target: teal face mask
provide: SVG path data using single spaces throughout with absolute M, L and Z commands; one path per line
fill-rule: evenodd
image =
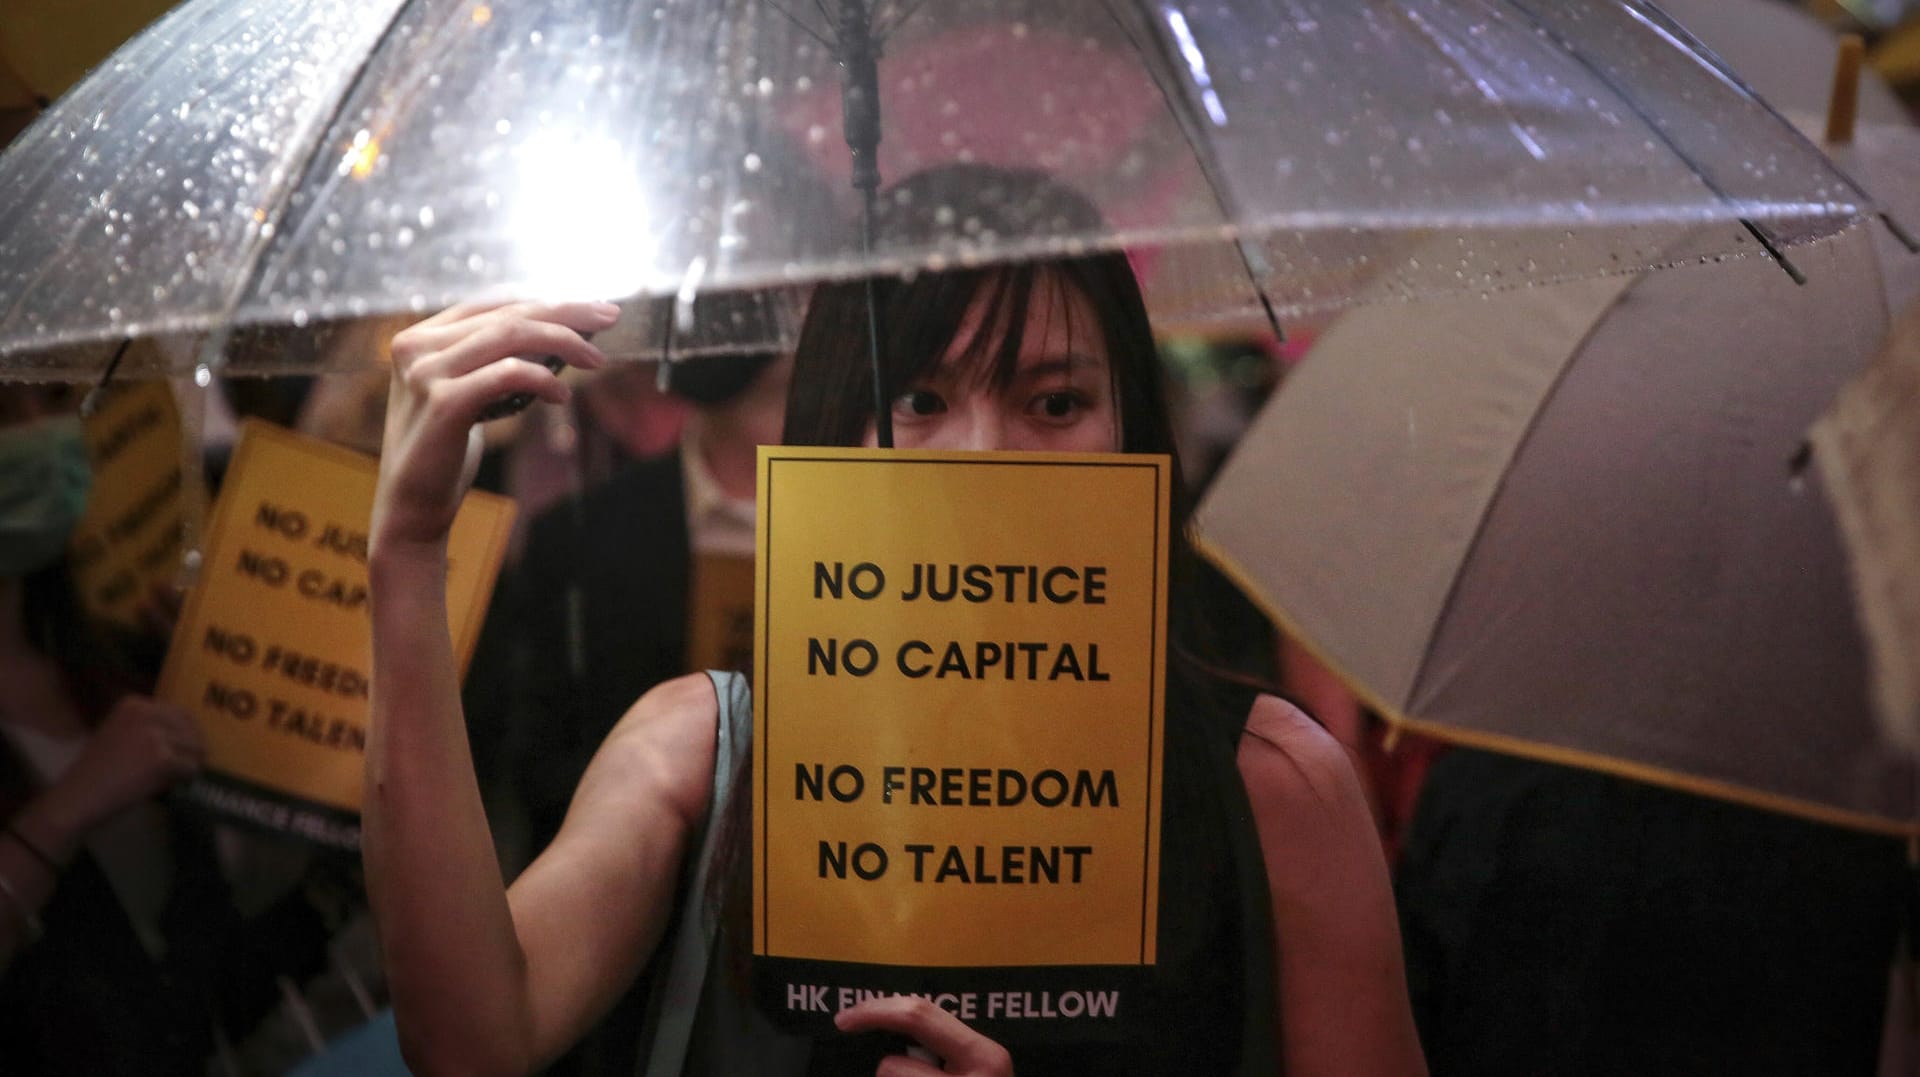
M 37 421 L 0 430 L 0 577 L 19 577 L 49 565 L 59 557 L 85 509 L 91 483 L 90 461 L 78 417 L 68 416 Z

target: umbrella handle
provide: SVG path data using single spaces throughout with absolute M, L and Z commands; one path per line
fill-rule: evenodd
M 509 417 L 521 413 L 537 399 L 533 393 L 514 393 L 503 397 L 488 405 L 478 416 L 478 421 L 486 422 Z M 564 361 L 557 356 L 548 355 L 540 357 L 536 360 L 557 375 L 565 366 Z

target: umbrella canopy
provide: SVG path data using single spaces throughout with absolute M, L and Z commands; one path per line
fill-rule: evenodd
M 1549 287 L 1470 301 L 1429 301 L 1357 311 L 1336 322 L 1280 391 L 1218 478 L 1199 514 L 1199 529 L 1220 560 L 1262 597 L 1274 614 L 1389 718 L 1456 741 L 1586 766 L 1852 825 L 1903 832 L 1920 830 L 1920 774 L 1914 757 L 1875 722 L 1839 535 L 1802 450 L 1809 425 L 1879 342 L 1888 322 L 1870 235 L 1861 229 L 1807 251 L 1809 285 L 1798 289 L 1760 262 L 1744 261 Z
M 226 326 L 294 324 L 412 309 L 495 293 L 686 297 L 865 273 L 1083 249 L 1161 245 L 1186 254 L 1149 279 L 1161 315 L 1186 322 L 1259 308 L 1247 272 L 1282 313 L 1360 297 L 1504 286 L 1798 242 L 1831 232 L 1861 201 L 1856 190 L 1652 6 L 1626 0 L 1219 3 L 1186 6 L 1103 0 L 788 3 L 783 0 L 586 0 L 497 6 L 475 0 L 190 0 L 129 44 L 47 113 L 0 160 L 0 359 L 12 374 L 92 373 L 104 347 L 130 335 L 212 333 L 197 355 L 212 363 L 227 352 Z M 937 234 L 869 250 L 854 226 L 860 199 L 846 185 L 846 116 L 870 117 L 876 101 L 878 152 L 861 151 L 885 178 L 937 163 L 977 160 L 1048 168 L 1086 191 L 1106 218 L 1094 231 L 1036 214 L 1010 236 L 953 213 Z M 880 54 L 872 85 L 842 83 L 870 47 Z

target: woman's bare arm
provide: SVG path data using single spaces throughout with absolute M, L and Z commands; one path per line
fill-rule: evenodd
M 1282 1042 L 1284 1071 L 1292 1077 L 1399 1077 L 1427 1072 L 1413 1021 L 1387 867 L 1360 784 L 1340 744 L 1293 706 L 1269 695 L 1255 702 L 1237 755 L 1267 868 L 1275 930 L 1279 986 L 1276 1020 Z
M 589 765 L 556 839 L 513 884 L 508 894 L 516 934 L 527 957 L 527 989 L 533 1008 L 533 1062 L 544 1066 L 575 1041 L 613 1004 L 658 947 L 670 914 L 690 838 L 704 822 L 711 794 L 718 708 L 711 680 L 702 673 L 665 683 L 649 692 L 620 722 Z
M 470 473 L 475 418 L 489 402 L 516 391 L 564 400 L 567 390 L 544 367 L 511 356 L 555 353 L 581 367 L 605 362 L 579 333 L 606 327 L 614 313 L 604 305 L 515 305 L 457 307 L 407 330 L 394 341 L 395 377 L 370 541 L 373 631 L 372 712 L 363 821 L 368 884 L 406 1056 L 418 1073 L 525 1073 L 563 1050 L 631 979 L 663 929 L 688 829 L 704 810 L 711 776 L 714 698 L 705 679 L 682 680 L 652 692 L 623 719 L 591 765 L 560 835 L 508 892 L 501 877 L 471 762 L 446 614 L 446 536 Z

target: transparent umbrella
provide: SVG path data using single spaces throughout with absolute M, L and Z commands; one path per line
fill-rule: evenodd
M 1108 246 L 1138 250 L 1157 316 L 1188 323 L 1295 313 L 1356 298 L 1514 285 L 1769 248 L 1789 266 L 1791 245 L 1829 233 L 1866 202 L 1856 189 L 1653 6 L 1625 0 L 1453 0 L 1140 3 L 1133 0 L 580 0 L 494 5 L 475 0 L 190 0 L 119 51 L 0 156 L 0 370 L 15 376 L 88 376 L 127 338 L 180 335 L 191 345 L 142 353 L 259 372 L 324 365 L 325 351 L 271 332 L 503 293 L 643 297 L 621 352 L 641 356 L 721 338 L 777 342 L 785 316 L 751 301 L 703 317 L 698 298 L 868 273 Z M 1097 229 L 1032 214 L 1010 235 L 950 213 L 935 235 L 868 248 L 858 226 L 863 190 L 930 165 L 966 160 L 1044 168 L 1086 192 L 1105 216 Z

